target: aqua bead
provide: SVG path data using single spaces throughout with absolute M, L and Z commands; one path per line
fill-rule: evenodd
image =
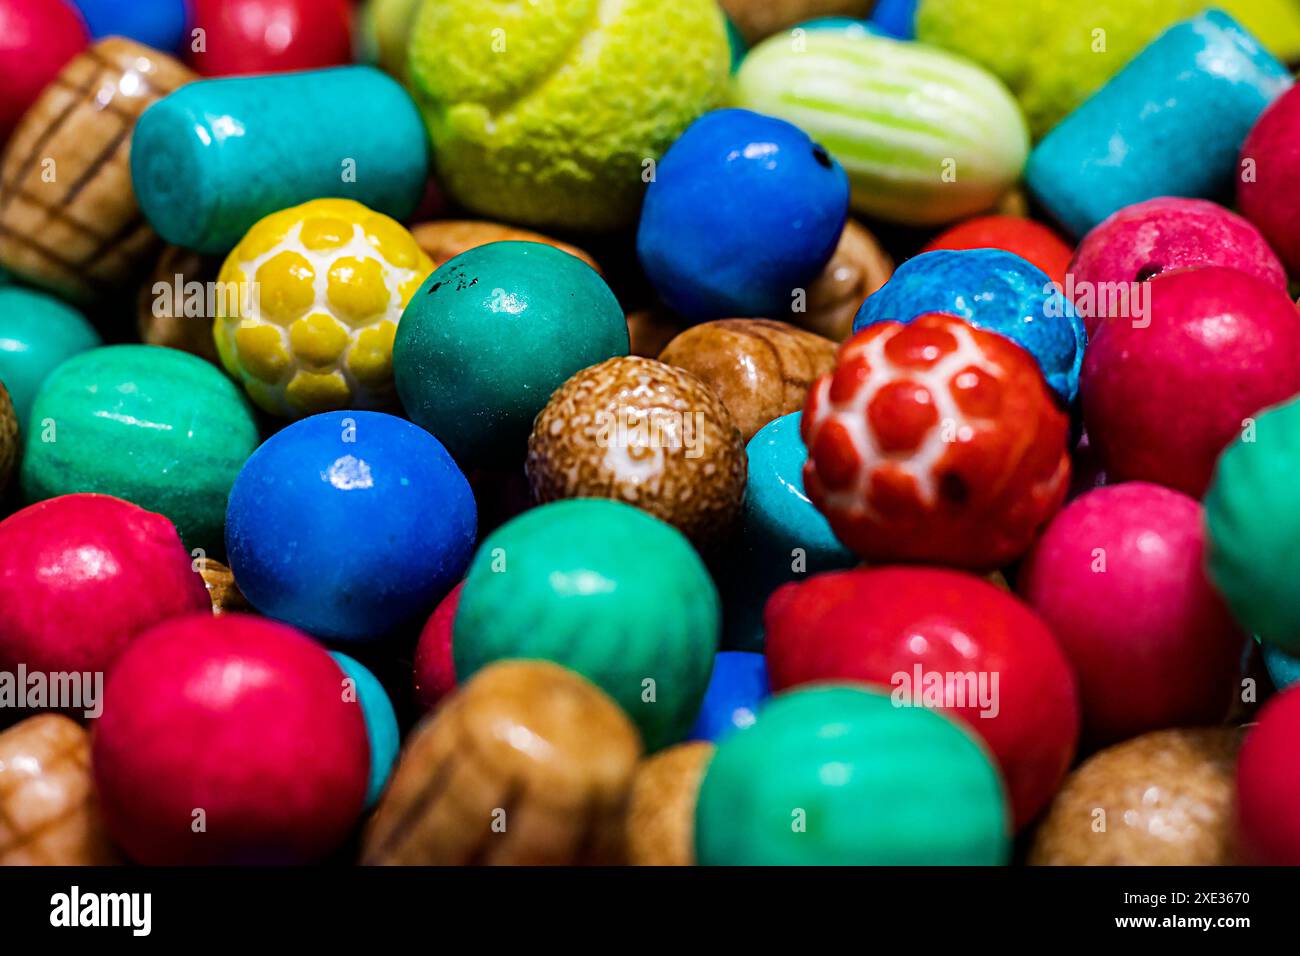
M 41 385 L 54 368 L 71 356 L 101 344 L 100 336 L 79 311 L 51 295 L 17 286 L 0 287 L 0 379 L 9 391 L 20 425 L 26 428 L 32 404 Z
M 1267 671 L 1273 683 L 1278 690 L 1284 690 L 1300 681 L 1300 656 L 1290 654 L 1271 643 L 1261 642 L 1261 653 Z
M 366 800 L 367 810 L 376 804 L 392 772 L 400 750 L 400 731 L 394 708 L 384 687 L 371 671 L 353 658 L 339 652 L 330 652 L 332 656 L 353 684 L 357 701 L 362 708 L 370 750 L 370 772 Z
M 179 350 L 145 345 L 118 345 L 87 350 L 66 360 L 48 376 L 33 403 L 21 472 L 21 488 L 28 503 L 74 492 L 104 493 L 124 499 L 172 519 L 186 547 L 220 555 L 227 495 L 242 465 L 257 446 L 258 434 L 252 412 L 239 389 L 210 363 Z
M 823 686 L 776 695 L 760 712 L 755 726 L 722 740 L 707 770 L 698 797 L 695 834 L 698 862 L 703 865 L 995 865 L 1007 863 L 1010 847 L 1008 806 L 997 770 L 975 737 L 937 710 L 895 706 L 887 693 L 846 686 Z
M 224 254 L 234 247 L 251 227 L 268 214 L 320 197 L 348 198 L 403 222 L 417 208 L 428 178 L 428 145 L 422 120 L 408 93 L 394 79 L 371 67 L 348 66 L 323 70 L 201 80 L 185 85 L 148 108 L 136 123 L 131 144 L 131 175 L 138 203 L 152 226 L 167 242 L 208 254 Z
M 401 317 L 393 349 L 393 365 L 397 391 L 410 418 L 434 434 L 464 463 L 492 459 L 521 460 L 534 420 L 555 390 L 577 371 L 629 351 L 627 324 L 619 303 L 602 278 L 581 260 L 547 244 L 511 241 L 479 246 L 449 260 L 434 272 L 414 294 Z
M 638 726 L 648 751 L 681 741 L 695 721 L 708 684 L 718 641 L 719 607 L 716 590 L 699 556 L 680 532 L 658 519 L 621 502 L 595 499 L 573 499 L 542 505 L 514 519 L 486 538 L 469 568 L 454 625 L 453 653 L 458 684 L 494 661 L 511 658 L 548 659 L 582 674 L 610 695 Z

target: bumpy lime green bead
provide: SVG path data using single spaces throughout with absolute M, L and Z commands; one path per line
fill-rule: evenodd
M 1005 863 L 1009 853 L 1009 817 L 1001 780 L 981 746 L 969 733 L 938 711 L 895 706 L 887 694 L 849 686 L 823 686 L 779 695 L 760 711 L 755 725 L 722 741 L 702 783 L 696 817 L 696 848 L 701 865 L 993 865 Z
M 630 506 L 607 500 L 573 499 L 540 506 L 507 523 L 484 541 L 472 563 L 465 582 L 454 627 L 453 650 L 457 680 L 462 683 L 480 668 L 503 658 L 549 659 L 582 674 L 615 699 L 639 727 L 648 750 L 653 750 L 681 740 L 692 726 L 707 687 L 719 638 L 720 610 L 717 592 L 702 561 L 680 531 Z
M 227 497 L 237 473 L 258 444 L 258 431 L 250 408 L 238 388 L 210 363 L 178 350 L 144 345 L 119 345 L 88 350 L 63 362 L 46 379 L 33 404 L 21 473 L 22 490 L 29 503 L 74 492 L 98 492 L 122 498 L 171 518 L 188 547 L 220 554 Z

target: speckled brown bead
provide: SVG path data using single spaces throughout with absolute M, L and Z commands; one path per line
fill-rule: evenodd
M 642 762 L 633 781 L 627 819 L 628 862 L 633 865 L 656 866 L 695 866 L 694 820 L 698 794 L 705 770 L 715 751 L 714 744 L 703 741 L 695 741 L 670 747 Z
M 215 363 L 218 359 L 213 334 L 214 314 L 205 307 L 201 315 L 186 314 L 186 310 L 194 311 L 197 300 L 190 297 L 185 287 L 190 283 L 200 283 L 206 291 L 207 283 L 217 280 L 222 259 L 202 256 L 190 250 L 168 245 L 164 247 L 150 277 L 141 285 L 137 299 L 137 325 L 140 338 L 146 344 L 173 348 L 188 352 Z M 180 300 L 176 300 L 178 281 L 180 286 Z
M 9 394 L 3 383 L 0 381 L 0 494 L 5 490 L 13 473 L 19 449 L 19 423 Z
M 874 5 L 873 0 L 721 0 L 721 5 L 739 29 L 749 46 L 781 30 L 812 19 L 831 16 L 843 16 L 861 19 L 867 17 Z
M 417 243 L 434 262 L 435 268 L 452 258 L 470 249 L 498 241 L 526 241 L 547 244 L 577 257 L 600 273 L 600 267 L 592 257 L 580 248 L 532 231 L 488 221 L 470 220 L 440 220 L 411 226 L 411 232 Z
M 545 661 L 505 661 L 485 667 L 413 732 L 363 838 L 362 863 L 369 865 L 535 865 L 618 864 L 625 860 L 623 830 L 628 792 L 641 752 L 640 735 L 612 699 L 575 673 Z
M 700 546 L 713 544 L 725 536 L 739 512 L 745 488 L 747 461 L 743 440 L 729 412 L 714 391 L 687 371 L 644 357 L 618 357 L 580 371 L 558 388 L 536 419 L 529 441 L 526 468 L 534 498 L 541 503 L 567 498 L 590 497 L 623 500 L 675 526 Z
M 198 565 L 200 574 L 209 593 L 215 615 L 231 612 L 257 613 L 239 589 L 230 568 L 223 564 L 210 558 L 204 558 Z
M 832 259 L 808 288 L 805 308 L 786 317 L 792 323 L 839 343 L 851 334 L 853 320 L 862 303 L 889 280 L 894 270 L 893 262 L 871 233 L 853 220 L 848 220 Z
M 73 720 L 57 714 L 41 714 L 27 719 L 0 733 L 0 865 L 106 865 L 120 862 L 120 858 L 106 836 L 97 807 L 90 766 L 90 735 Z
M 723 319 L 694 326 L 674 338 L 658 357 L 662 361 L 692 373 L 714 390 L 729 410 L 746 443 L 767 423 L 803 408 L 809 387 L 821 375 L 834 369 L 837 343 L 783 322 L 760 319 Z
M 1155 731 L 1103 750 L 1087 760 L 1068 777 L 1037 830 L 1029 857 L 1030 865 L 1224 865 L 1234 863 L 1235 805 L 1234 764 L 1242 733 L 1238 727 Z

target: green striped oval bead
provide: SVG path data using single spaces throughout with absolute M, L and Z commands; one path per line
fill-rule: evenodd
M 999 79 L 974 63 L 933 47 L 855 32 L 820 30 L 778 34 L 751 50 L 733 80 L 733 104 L 797 124 L 833 154 L 851 177 L 853 209 L 862 214 L 913 226 L 942 224 L 989 209 L 1018 178 L 1027 157 L 1029 137 L 1020 107 Z
M 936 710 L 895 706 L 888 695 L 862 687 L 825 685 L 778 695 L 760 711 L 755 725 L 720 742 L 701 787 L 696 814 L 696 849 L 700 865 L 1000 865 L 1008 861 L 1010 819 L 1000 777 L 980 744 L 964 729 Z
M 21 471 L 21 486 L 28 503 L 74 492 L 98 492 L 122 498 L 171 518 L 186 545 L 220 555 L 227 498 L 237 473 L 258 444 L 257 425 L 241 391 L 212 364 L 179 350 L 143 345 L 118 345 L 89 350 L 64 361 L 46 378 L 33 404 Z

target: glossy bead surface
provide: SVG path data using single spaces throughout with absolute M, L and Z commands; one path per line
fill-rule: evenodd
M 893 260 L 872 233 L 851 218 L 846 223 L 835 252 L 818 277 L 808 286 L 806 300 L 799 309 L 793 309 L 782 319 L 837 342 L 843 341 L 851 334 L 854 317 L 862 302 L 885 284 L 894 272 Z
M 196 0 L 71 0 L 80 12 L 95 39 L 110 36 L 123 36 L 155 49 L 171 53 L 176 51 L 189 36 L 186 31 L 191 6 Z
M 88 41 L 87 31 L 71 4 L 53 0 L 0 0 L 0 84 L 6 93 L 0 100 L 0 146 L 6 141 L 27 108 L 33 103 L 69 60 L 84 50 Z
M 378 800 L 393 770 L 400 749 L 400 731 L 392 703 L 384 687 L 370 670 L 351 657 L 338 652 L 332 652 L 331 656 L 352 684 L 343 688 L 345 699 L 349 695 L 358 702 L 362 710 L 366 726 L 369 755 L 369 773 L 365 803 L 366 810 L 372 808 Z
M 713 744 L 701 740 L 673 746 L 647 758 L 639 764 L 629 793 L 626 825 L 627 863 L 636 866 L 691 866 L 695 864 L 695 814 L 700 785 L 706 768 L 715 751 Z
M 1247 729 L 1237 766 L 1238 815 L 1244 858 L 1250 863 L 1289 866 L 1300 866 L 1300 725 L 1300 689 L 1293 687 L 1271 699 L 1262 710 L 1257 724 Z
M 212 332 L 213 316 L 218 299 L 207 291 L 218 276 L 222 262 L 221 257 L 205 256 L 176 246 L 166 245 L 161 252 L 150 275 L 142 282 L 137 295 L 137 334 L 144 344 L 180 349 L 215 363 L 219 361 Z
M 235 611 L 250 612 L 254 610 L 240 591 L 228 566 L 211 558 L 206 557 L 194 562 L 208 592 L 214 615 Z
M 1275 100 L 1258 119 L 1243 143 L 1239 160 L 1243 170 L 1249 169 L 1253 175 L 1237 177 L 1236 196 L 1241 213 L 1257 227 L 1293 273 L 1300 273 L 1300 196 L 1294 186 L 1296 178 L 1300 173 L 1300 89 L 1293 87 Z
M 299 71 L 344 64 L 352 59 L 350 26 L 352 6 L 345 0 L 188 0 L 192 7 L 190 20 L 192 27 L 205 31 L 204 49 L 190 52 L 190 62 L 202 75 L 211 76 Z
M 592 257 L 580 248 L 533 231 L 499 223 L 481 220 L 439 220 L 411 226 L 412 236 L 437 267 L 466 251 L 494 242 L 507 241 L 533 242 L 550 245 L 578 258 L 599 273 L 601 268 Z
M 710 680 L 699 712 L 689 734 L 690 739 L 716 743 L 731 733 L 747 729 L 753 725 L 760 707 L 770 694 L 766 663 L 762 654 L 740 651 L 723 651 L 716 655 Z
M 21 427 L 26 429 L 32 404 L 45 378 L 63 361 L 73 355 L 101 344 L 100 336 L 80 312 L 57 298 L 39 291 L 11 286 L 0 288 L 0 380 L 8 390 Z
M 1010 215 L 993 215 L 972 218 L 948 229 L 922 247 L 921 253 L 937 250 L 967 250 L 989 248 L 998 249 L 1015 254 L 1041 270 L 1054 282 L 1064 285 L 1073 250 L 1054 230 L 1034 220 Z

